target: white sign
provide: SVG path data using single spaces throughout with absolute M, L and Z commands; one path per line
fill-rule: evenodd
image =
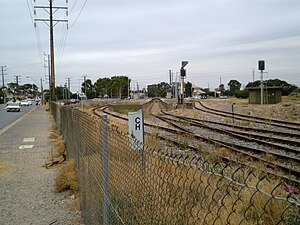
M 128 121 L 129 135 L 130 143 L 132 144 L 134 143 L 134 139 L 138 140 L 141 144 L 144 144 L 144 120 L 143 111 L 141 110 L 137 112 L 128 112 Z

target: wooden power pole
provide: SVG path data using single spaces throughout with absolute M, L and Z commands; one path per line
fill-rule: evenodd
M 66 10 L 69 8 L 67 7 L 61 7 L 63 6 L 58 7 L 54 7 L 52 3 L 53 3 L 54 0 L 50 0 L 49 2 L 49 6 L 34 6 L 34 14 L 36 15 L 35 11 L 37 10 L 35 9 L 44 9 L 49 15 L 49 19 L 37 18 L 33 21 L 37 22 L 41 22 L 40 21 L 44 22 L 49 26 L 50 30 L 50 55 L 51 61 L 50 59 L 51 65 L 51 72 L 50 79 L 49 81 L 51 90 L 50 101 L 56 101 L 55 84 L 55 72 L 54 45 L 54 31 L 53 29 L 56 24 L 60 22 L 68 22 L 68 20 L 62 19 L 53 19 L 53 15 L 56 11 L 61 10 Z M 55 10 L 53 14 L 53 9 Z

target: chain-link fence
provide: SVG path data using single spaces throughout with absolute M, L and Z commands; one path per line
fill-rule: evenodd
M 133 144 L 128 140 L 128 135 L 122 132 L 115 127 L 110 125 L 105 117 L 101 118 L 89 115 L 75 108 L 52 106 L 55 120 L 60 127 L 66 142 L 68 157 L 76 160 L 78 176 L 78 183 L 83 217 L 86 224 L 164 224 L 252 224 L 300 224 L 300 204 L 298 191 L 295 186 L 287 181 L 281 181 L 273 177 L 265 176 L 245 168 L 233 166 L 206 160 L 194 155 L 177 156 L 162 149 L 151 149 L 144 146 L 144 162 L 142 167 L 139 143 Z

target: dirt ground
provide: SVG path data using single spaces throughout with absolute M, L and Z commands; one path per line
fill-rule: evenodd
M 225 110 L 231 112 L 233 104 L 234 112 L 239 113 L 256 116 L 268 118 L 300 122 L 300 98 L 283 97 L 281 103 L 275 104 L 263 105 L 263 106 L 255 104 L 248 104 L 248 100 L 246 99 L 228 98 L 230 99 L 208 99 L 201 102 L 205 105 L 216 109 Z

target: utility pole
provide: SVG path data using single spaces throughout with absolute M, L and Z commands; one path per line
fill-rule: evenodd
M 3 66 L 0 66 L 1 67 L 2 77 L 2 89 L 4 94 L 3 99 L 4 97 L 4 104 L 6 104 L 6 95 L 5 82 L 4 75 L 5 77 L 6 73 L 3 73 L 7 71 L 6 66 L 7 65 Z
M 84 92 L 87 99 L 87 95 L 86 84 L 86 78 L 87 76 L 86 75 L 82 76 L 84 77 Z
M 47 62 L 47 66 L 46 64 L 45 67 L 48 68 L 48 76 L 49 88 L 50 98 L 50 102 L 52 101 L 51 96 L 52 98 L 51 93 L 51 68 L 50 55 L 45 53 L 44 54 L 46 58 L 44 61 Z
M 66 10 L 66 14 L 68 14 L 67 9 L 68 11 L 68 7 L 54 7 L 52 3 L 53 3 L 54 0 L 49 0 L 49 6 L 34 6 L 34 15 L 36 15 L 36 9 L 44 9 L 49 15 L 49 19 L 43 19 L 37 18 L 39 19 L 34 19 L 35 22 L 44 22 L 49 26 L 50 30 L 50 47 L 51 67 L 51 78 L 49 82 L 51 83 L 51 100 L 54 101 L 56 100 L 55 85 L 55 79 L 54 50 L 54 31 L 53 29 L 56 24 L 60 22 L 68 22 L 68 20 L 58 19 L 53 19 L 53 14 L 59 10 Z M 54 26 L 53 23 L 53 22 L 55 22 Z M 49 24 L 47 23 L 48 21 L 49 23 Z M 53 11 L 54 8 L 54 13 Z
M 172 70 L 169 70 L 169 82 L 171 86 L 172 83 Z
M 175 86 L 174 95 L 177 100 L 178 104 L 180 100 L 179 99 L 178 88 L 177 75 L 176 76 L 176 80 L 175 78 L 176 82 L 175 80 Z
M 70 99 L 71 95 L 70 97 L 70 79 L 72 78 L 67 78 L 68 85 L 67 88 L 68 92 L 67 90 L 67 99 Z
M 17 95 L 19 95 L 19 84 L 21 76 L 20 75 L 16 75 L 15 77 L 14 75 L 15 81 L 15 82 L 17 85 Z
M 128 101 L 130 98 L 130 80 L 128 76 Z
M 42 78 L 40 79 L 41 85 L 41 105 L 45 104 L 44 103 L 44 98 L 43 87 Z
M 6 74 L 7 73 L 3 73 L 7 71 L 6 69 L 6 65 L 4 66 L 0 66 L 1 67 L 2 77 L 2 86 L 4 89 L 5 85 L 5 81 L 4 77 Z
M 255 69 L 253 67 L 252 71 L 253 69 L 252 73 L 253 72 L 252 76 L 253 74 L 253 83 L 255 80 Z
M 19 85 L 20 79 L 21 79 L 21 75 L 17 75 L 15 76 L 14 76 L 16 84 Z

